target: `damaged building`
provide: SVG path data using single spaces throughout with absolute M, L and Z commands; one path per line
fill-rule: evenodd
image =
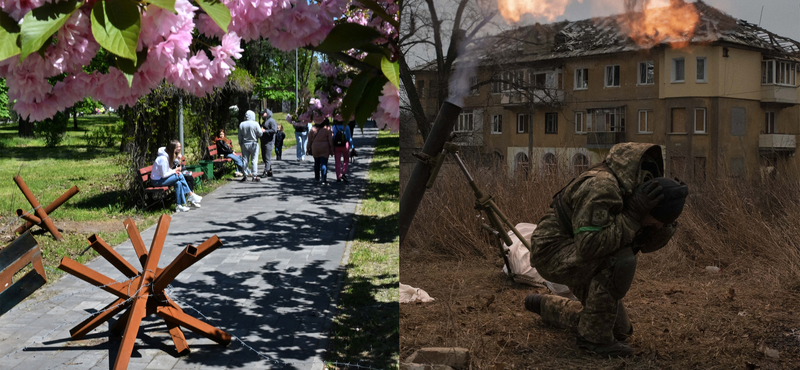
M 800 67 L 800 43 L 726 14 L 702 2 L 680 4 L 690 7 L 697 19 L 690 28 L 678 34 L 636 33 L 644 15 L 633 13 L 577 21 L 520 27 L 496 36 L 489 44 L 477 47 L 455 62 L 457 67 L 474 66 L 478 71 L 470 80 L 471 89 L 464 92 L 464 109 L 454 130 L 461 145 L 479 152 L 484 162 L 505 165 L 513 172 L 540 173 L 548 171 L 574 175 L 601 161 L 614 144 L 627 141 L 656 143 L 662 147 L 668 175 L 691 181 L 701 181 L 723 172 L 749 178 L 772 175 L 785 169 L 798 167 L 796 136 L 800 129 L 800 94 L 797 87 L 797 74 Z M 434 119 L 438 109 L 435 63 L 414 70 L 415 84 L 427 116 Z M 660 18 L 666 22 L 673 14 Z

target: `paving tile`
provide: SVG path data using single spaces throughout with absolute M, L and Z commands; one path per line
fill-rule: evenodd
M 356 185 L 364 182 L 370 149 L 377 133 L 374 129 L 354 136 L 360 156 L 352 171 L 353 184 L 341 189 L 334 184 L 323 192 L 313 185 L 313 162 L 299 163 L 293 160 L 274 161 L 274 178 L 258 183 L 231 182 L 204 197 L 202 211 L 174 214 L 159 265 L 164 268 L 190 244 L 198 245 L 213 235 L 219 236 L 224 245 L 187 269 L 175 279 L 169 297 L 198 309 L 202 315 L 185 306 L 186 313 L 236 335 L 270 358 L 266 360 L 236 341 L 225 347 L 185 329 L 184 334 L 191 350 L 188 355 L 177 357 L 173 344 L 160 318 L 153 316 L 145 318 L 128 369 L 323 369 L 319 355 L 324 349 L 324 340 L 331 315 L 327 313 L 341 269 L 341 261 L 360 192 Z M 116 336 L 109 337 L 107 324 L 102 325 L 79 343 L 71 343 L 68 332 L 80 319 L 113 301 L 113 295 L 68 275 L 50 284 L 18 307 L 0 317 L 0 369 L 107 369 L 111 367 L 121 340 Z M 96 259 L 86 265 L 114 279 L 125 280 L 106 260 Z M 135 266 L 139 266 L 130 240 L 114 248 Z M 143 241 L 150 246 L 156 226 L 141 231 Z M 276 364 L 283 359 L 305 363 L 294 367 Z M 26 345 L 36 349 L 10 354 Z M 293 157 L 293 149 L 289 149 L 286 157 Z

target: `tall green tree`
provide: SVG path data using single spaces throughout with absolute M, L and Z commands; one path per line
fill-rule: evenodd
M 7 120 L 11 118 L 9 113 L 8 106 L 9 101 L 7 93 L 8 89 L 5 82 L 5 79 L 0 78 L 0 120 Z

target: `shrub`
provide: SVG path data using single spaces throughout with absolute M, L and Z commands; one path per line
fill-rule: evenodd
M 87 145 L 91 147 L 98 147 L 102 145 L 106 147 L 113 147 L 118 143 L 121 137 L 121 130 L 122 124 L 119 122 L 111 126 L 104 126 L 93 128 L 90 132 L 86 134 Z
M 64 138 L 69 117 L 62 112 L 58 112 L 53 118 L 49 118 L 42 121 L 36 122 L 34 129 L 35 135 L 44 139 L 46 147 L 56 147 Z

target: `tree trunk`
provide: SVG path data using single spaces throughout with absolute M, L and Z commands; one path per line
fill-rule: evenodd
M 245 115 L 247 110 L 250 110 L 249 97 L 247 93 L 240 93 L 238 97 L 238 101 L 237 105 L 239 109 L 238 116 L 239 118 L 239 122 L 245 121 Z
M 22 119 L 20 116 L 19 120 L 18 131 L 18 137 L 35 137 L 33 130 L 34 126 L 34 122 L 33 122 L 28 119 Z
M 74 130 L 78 130 L 77 109 L 74 107 L 71 108 L 71 109 L 73 116 L 73 122 Z

